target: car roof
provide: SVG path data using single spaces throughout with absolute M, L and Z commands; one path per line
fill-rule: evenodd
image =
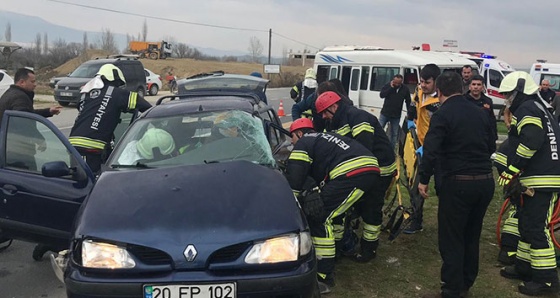
M 249 80 L 251 81 L 267 83 L 269 82 L 269 80 L 262 78 L 257 77 L 248 75 L 236 74 L 227 74 L 222 71 L 216 71 L 214 72 L 201 73 L 179 80 L 183 82 L 199 80 L 204 80 L 212 78 L 212 79 L 221 78 L 236 78 Z
M 191 114 L 202 112 L 206 112 L 232 110 L 239 110 L 251 113 L 255 110 L 254 103 L 246 99 L 233 96 L 216 95 L 199 98 L 172 100 L 159 103 L 144 114 L 143 116 L 148 118 L 155 117 L 171 116 Z M 173 98 L 172 96 L 160 98 L 160 100 L 166 98 Z

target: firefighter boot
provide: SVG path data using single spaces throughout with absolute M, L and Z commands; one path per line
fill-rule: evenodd
M 360 263 L 366 263 L 370 261 L 376 257 L 376 249 L 378 245 L 378 241 L 366 241 L 362 239 L 360 247 L 360 252 L 356 254 L 352 257 L 353 260 Z
M 560 289 L 559 280 L 552 283 L 543 283 L 531 281 L 526 282 L 522 282 L 518 287 L 520 293 L 531 296 L 538 296 L 552 294 L 557 294 Z
M 512 266 L 507 266 L 502 268 L 500 271 L 500 275 L 506 278 L 511 279 L 521 280 L 526 282 L 531 280 L 530 276 L 523 275 L 521 274 L 516 270 L 514 265 L 510 265 Z
M 498 256 L 498 260 L 501 264 L 506 266 L 513 265 L 515 264 L 516 254 L 516 252 L 509 252 L 505 250 L 501 249 Z

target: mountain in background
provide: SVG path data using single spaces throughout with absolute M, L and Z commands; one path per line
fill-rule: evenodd
M 30 45 L 34 45 L 38 32 L 42 39 L 45 32 L 47 33 L 49 42 L 51 44 L 58 39 L 62 39 L 69 43 L 73 42 L 82 44 L 83 38 L 83 33 L 87 33 L 88 43 L 93 44 L 100 43 L 101 36 L 101 32 L 86 31 L 78 30 L 50 23 L 39 17 L 25 15 L 7 11 L 0 10 L 0 41 L 5 41 L 4 33 L 9 22 L 11 29 L 11 41 L 15 42 L 23 46 Z M 232 51 L 188 45 L 190 47 L 198 49 L 202 53 L 208 56 L 220 57 L 225 56 L 233 56 L 242 58 L 247 56 L 247 52 Z M 127 48 L 127 41 L 126 34 L 121 34 L 113 32 L 118 49 L 123 50 Z

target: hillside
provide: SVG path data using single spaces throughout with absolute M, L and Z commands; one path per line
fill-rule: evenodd
M 168 71 L 172 70 L 175 75 L 179 78 L 185 78 L 200 73 L 222 70 L 226 73 L 237 74 L 249 74 L 255 71 L 263 73 L 263 65 L 255 63 L 231 62 L 225 62 L 188 59 L 169 58 L 164 60 L 160 60 L 140 59 L 144 66 L 164 78 Z M 302 66 L 286 66 L 282 65 L 280 75 L 270 75 L 270 87 L 285 87 L 292 86 L 297 80 L 302 79 L 306 68 Z M 78 57 L 69 61 L 49 72 L 42 75 L 41 81 L 50 79 L 55 76 L 63 76 L 71 72 L 83 62 L 96 57 L 103 57 L 107 55 L 103 52 L 98 50 L 88 51 L 87 55 Z

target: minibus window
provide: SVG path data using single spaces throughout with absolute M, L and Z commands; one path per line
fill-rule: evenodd
M 394 76 L 399 73 L 399 68 L 379 67 L 374 67 L 372 72 L 369 89 L 371 91 L 380 91 L 382 87 L 386 84 L 391 81 Z
M 353 69 L 352 72 L 351 85 L 351 89 L 352 91 L 356 91 L 358 90 L 359 78 L 359 74 L 360 70 L 358 69 Z
M 368 90 L 368 83 L 370 71 L 370 67 L 368 66 L 362 66 L 362 70 L 360 84 L 360 90 Z

